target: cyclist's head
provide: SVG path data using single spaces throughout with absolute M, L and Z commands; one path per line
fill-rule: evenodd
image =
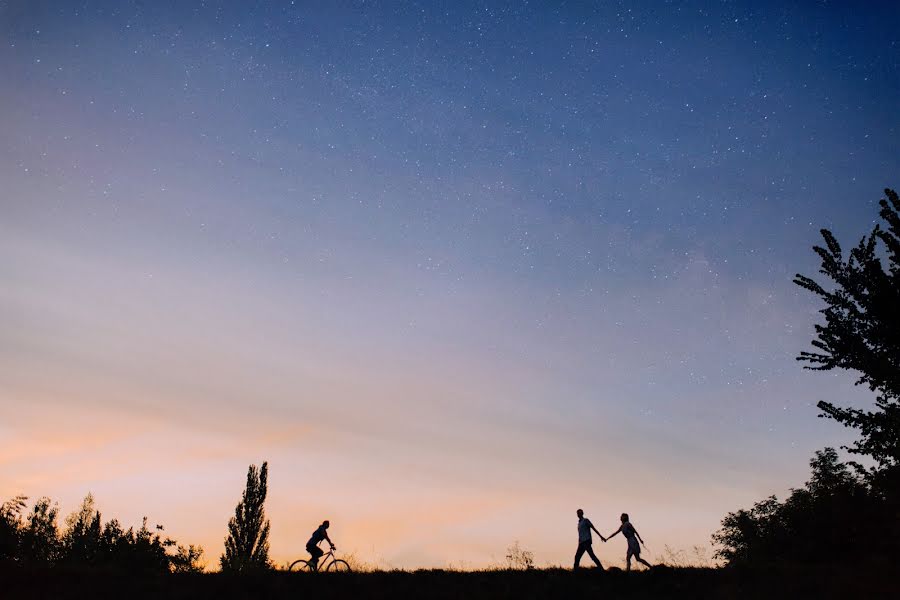
M 328 520 L 324 520 L 322 524 L 322 526 L 326 528 L 327 529 L 330 525 L 330 524 Z
M 577 509 L 577 516 L 582 519 L 584 512 L 581 508 Z

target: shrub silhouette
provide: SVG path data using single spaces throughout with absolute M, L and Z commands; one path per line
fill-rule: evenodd
M 528 570 L 534 568 L 534 556 L 532 552 L 521 547 L 518 540 L 507 548 L 507 553 L 505 557 L 506 561 L 506 565 L 508 569 L 519 569 Z
M 18 496 L 0 506 L 0 561 L 31 567 L 52 567 L 64 565 L 70 568 L 136 572 L 195 572 L 203 569 L 199 562 L 204 550 L 198 546 L 179 547 L 174 540 L 162 537 L 163 526 L 157 525 L 152 532 L 145 517 L 140 529 L 129 528 L 125 530 L 116 518 L 103 524 L 92 494 L 87 494 L 79 509 L 66 518 L 66 530 L 60 533 L 57 523 L 58 509 L 49 498 L 39 498 L 29 514 L 23 519 L 26 497 Z M 175 554 L 168 552 L 174 546 Z
M 803 488 L 793 490 L 783 503 L 773 495 L 758 502 L 750 509 L 730 513 L 722 520 L 722 528 L 711 537 L 719 547 L 715 556 L 732 565 L 758 565 L 781 561 L 800 563 L 832 563 L 840 561 L 854 562 L 883 550 L 872 537 L 872 531 L 857 516 L 867 515 L 866 522 L 875 522 L 874 515 L 883 514 L 884 505 L 850 469 L 848 465 L 840 462 L 836 451 L 832 447 L 816 452 L 810 463 L 812 475 Z

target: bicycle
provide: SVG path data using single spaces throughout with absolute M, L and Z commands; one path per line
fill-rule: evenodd
M 289 571 L 294 572 L 316 572 L 320 571 L 333 572 L 350 572 L 352 569 L 346 561 L 336 558 L 334 554 L 335 549 L 333 546 L 328 552 L 321 556 L 317 566 L 314 566 L 309 560 L 299 559 L 290 564 Z M 323 570 L 322 566 L 328 558 L 331 558 L 331 562 L 326 565 Z

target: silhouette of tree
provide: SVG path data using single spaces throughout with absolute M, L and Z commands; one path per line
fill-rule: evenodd
M 875 410 L 862 410 L 838 407 L 822 400 L 817 404 L 824 416 L 860 431 L 861 438 L 847 448 L 852 453 L 871 457 L 882 470 L 900 466 L 900 213 L 900 199 L 894 190 L 885 189 L 886 199 L 881 199 L 879 215 L 886 225 L 883 230 L 880 224 L 853 249 L 845 260 L 840 245 L 828 229 L 821 230 L 826 246 L 813 248 L 822 259 L 820 273 L 832 280 L 835 288 L 827 290 L 810 278 L 797 274 L 794 283 L 820 296 L 827 306 L 820 311 L 825 317 L 825 325 L 814 325 L 818 337 L 811 343 L 818 351 L 801 353 L 798 360 L 810 363 L 806 368 L 817 370 L 848 369 L 860 373 L 856 384 L 865 384 L 876 393 Z M 887 272 L 882 264 L 882 255 L 888 260 Z
M 55 564 L 58 559 L 61 548 L 57 524 L 58 508 L 52 504 L 49 498 L 43 497 L 36 502 L 31 512 L 26 518 L 26 524 L 22 531 L 19 553 L 20 559 L 24 562 L 32 564 L 49 566 Z
M 176 554 L 170 558 L 173 573 L 198 573 L 203 572 L 204 567 L 201 562 L 204 551 L 202 547 L 191 544 L 186 547 L 178 544 Z
M 806 484 L 806 489 L 814 496 L 822 496 L 843 489 L 847 489 L 859 483 L 848 469 L 846 465 L 840 462 L 837 452 L 834 448 L 827 447 L 820 451 L 816 451 L 814 457 L 810 462 L 812 473 L 810 480 Z
M 132 527 L 125 531 L 115 518 L 103 527 L 97 560 L 97 564 L 107 567 L 120 570 L 155 572 L 166 572 L 170 570 L 170 557 L 167 553 L 167 548 L 175 544 L 172 540 L 161 538 L 159 532 L 164 529 L 160 526 L 156 526 L 156 532 L 152 532 L 148 527 L 148 520 L 144 516 L 141 527 L 136 533 Z
M 113 519 L 104 525 L 100 535 L 99 550 L 98 554 L 102 557 L 98 562 L 107 563 L 125 563 L 129 562 L 126 556 L 130 554 L 128 546 L 129 537 L 133 537 L 133 531 L 130 529 L 126 532 L 117 519 Z
M 27 497 L 19 495 L 3 503 L 0 507 L 0 561 L 17 561 L 23 526 L 22 517 L 22 512 L 26 506 Z
M 85 565 L 93 565 L 97 563 L 102 542 L 101 514 L 96 510 L 93 496 L 89 493 L 84 499 L 80 508 L 66 518 L 67 528 L 62 538 L 63 552 L 63 561 L 74 564 Z
M 715 557 L 725 560 L 728 564 L 739 564 L 748 563 L 762 556 L 771 555 L 774 544 L 770 530 L 779 506 L 776 496 L 771 496 L 754 504 L 750 510 L 742 509 L 728 514 L 722 521 L 722 528 L 712 536 L 713 543 L 721 547 L 715 553 Z
M 722 520 L 722 528 L 711 537 L 719 548 L 714 555 L 730 564 L 745 564 L 760 565 L 775 561 L 820 562 L 826 563 L 861 560 L 887 550 L 893 542 L 876 540 L 867 525 L 856 516 L 867 515 L 867 520 L 880 521 L 878 516 L 885 515 L 885 506 L 839 459 L 833 447 L 816 452 L 810 463 L 813 475 L 803 488 L 793 490 L 783 503 L 773 496 L 758 502 L 749 510 L 743 509 L 729 514 Z
M 895 559 L 900 553 L 900 438 L 900 198 L 894 190 L 886 189 L 878 212 L 885 225 L 877 224 L 845 258 L 841 247 L 829 229 L 821 230 L 826 247 L 813 247 L 821 259 L 820 273 L 832 280 L 829 290 L 807 276 L 797 274 L 793 282 L 821 297 L 827 305 L 820 312 L 825 316 L 825 325 L 815 324 L 816 339 L 811 342 L 816 351 L 802 352 L 796 359 L 809 363 L 805 368 L 817 370 L 848 369 L 858 373 L 857 385 L 864 384 L 876 394 L 874 411 L 845 408 L 821 401 L 817 404 L 823 416 L 859 431 L 860 436 L 847 451 L 873 459 L 875 467 L 867 470 L 857 463 L 848 463 L 856 469 L 855 475 L 831 447 L 817 453 L 810 464 L 813 474 L 803 489 L 793 490 L 784 503 L 772 496 L 748 509 L 727 514 L 713 540 L 720 548 L 715 555 L 731 564 L 759 564 L 775 560 L 835 563 L 857 561 L 879 556 Z M 870 522 L 879 524 L 876 533 L 865 525 Z
M 57 526 L 58 508 L 49 498 L 40 498 L 23 521 L 22 513 L 26 505 L 24 496 L 18 496 L 0 506 L 0 562 L 4 561 L 39 567 L 51 567 L 60 563 L 81 568 L 101 568 L 105 570 L 136 572 L 198 572 L 203 570 L 200 560 L 204 550 L 199 546 L 180 547 L 173 539 L 162 537 L 163 527 L 159 524 L 151 531 L 146 516 L 139 531 L 131 528 L 125 531 L 116 518 L 103 525 L 92 494 L 88 494 L 83 501 L 81 507 L 67 518 L 65 531 L 61 536 Z M 174 555 L 169 552 L 171 547 L 176 547 Z
M 156 525 L 154 533 L 148 527 L 148 519 L 144 516 L 141 528 L 134 534 L 126 536 L 125 543 L 131 546 L 133 566 L 147 570 L 164 572 L 170 570 L 170 557 L 167 552 L 167 548 L 176 545 L 174 541 L 167 538 L 163 539 L 160 534 L 164 529 L 162 525 Z M 128 534 L 133 533 L 130 528 Z
M 264 507 L 267 491 L 267 463 L 264 461 L 260 470 L 254 465 L 249 466 L 243 498 L 236 507 L 234 516 L 230 520 L 228 526 L 229 534 L 225 541 L 225 552 L 220 558 L 221 571 L 242 572 L 272 568 L 268 554 L 269 549 L 268 538 L 270 526 L 269 521 L 265 519 Z

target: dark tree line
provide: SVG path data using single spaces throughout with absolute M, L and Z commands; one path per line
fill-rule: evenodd
M 163 535 L 163 526 L 157 525 L 151 529 L 145 517 L 140 529 L 124 528 L 117 519 L 104 522 L 92 495 L 88 493 L 79 509 L 65 519 L 65 527 L 61 529 L 58 523 L 58 508 L 48 497 L 39 498 L 27 513 L 27 497 L 18 496 L 0 505 L 0 565 L 13 565 L 43 568 L 62 567 L 114 570 L 134 572 L 201 572 L 203 548 L 192 545 L 184 546 Z M 270 525 L 265 517 L 264 504 L 266 498 L 268 466 L 264 461 L 261 468 L 251 465 L 248 470 L 245 491 L 229 522 L 224 554 L 220 558 L 221 571 L 242 573 L 271 569 L 268 538 Z
M 26 515 L 27 497 L 19 496 L 4 503 L 0 508 L 0 563 L 37 567 L 69 567 L 152 572 L 192 572 L 201 570 L 200 561 L 203 551 L 198 545 L 183 546 L 162 535 L 163 527 L 158 525 L 151 530 L 145 517 L 140 529 L 124 528 L 118 520 L 113 519 L 104 523 L 92 495 L 88 494 L 79 509 L 65 519 L 65 527 L 61 530 L 58 524 L 58 508 L 46 497 L 38 499 Z
M 825 324 L 815 324 L 814 351 L 802 351 L 798 359 L 814 370 L 846 369 L 857 373 L 857 385 L 867 385 L 875 395 L 873 408 L 859 409 L 819 401 L 820 417 L 832 419 L 857 431 L 858 439 L 845 450 L 863 460 L 841 463 L 834 448 L 817 452 L 811 463 L 812 476 L 803 488 L 795 489 L 783 503 L 773 496 L 756 503 L 752 508 L 727 514 L 713 540 L 719 547 L 716 555 L 731 564 L 759 565 L 775 561 L 843 563 L 874 559 L 890 565 L 900 557 L 900 199 L 895 191 L 887 189 L 878 211 L 884 225 L 879 224 L 846 255 L 831 231 L 821 230 L 826 246 L 813 248 L 821 259 L 820 274 L 831 280 L 827 287 L 799 273 L 793 282 L 822 298 Z

